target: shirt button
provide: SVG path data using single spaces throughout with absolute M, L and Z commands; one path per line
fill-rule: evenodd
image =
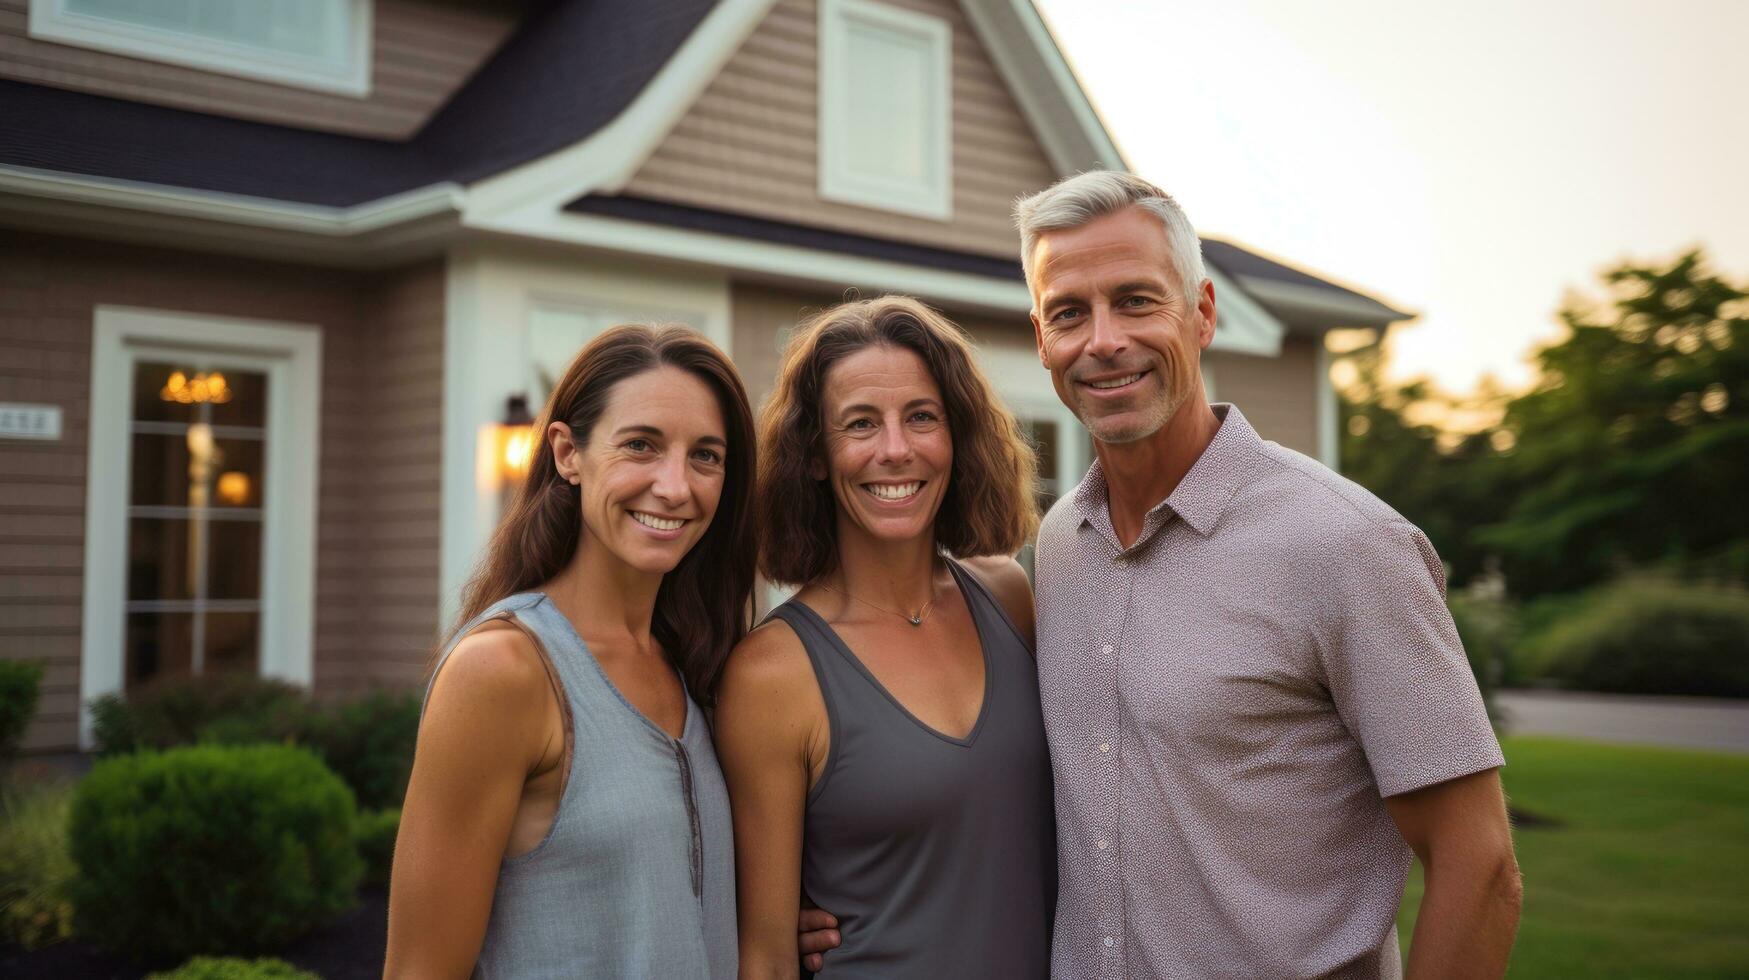
M 1109 743 L 1100 743 L 1098 748 L 1101 753 L 1109 753 L 1111 747 Z
M 1111 654 L 1113 652 L 1113 648 L 1110 644 L 1102 646 L 1102 652 L 1107 655 Z
M 1101 839 L 1096 842 L 1096 848 L 1100 850 L 1106 850 L 1108 847 L 1108 840 Z
M 1114 937 L 1106 936 L 1103 940 L 1104 945 L 1108 948 L 1115 947 L 1116 941 Z

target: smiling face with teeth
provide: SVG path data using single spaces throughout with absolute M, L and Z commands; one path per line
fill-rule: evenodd
M 1200 379 L 1200 353 L 1213 340 L 1215 320 L 1214 294 L 1207 282 L 1188 296 L 1179 282 L 1165 228 L 1159 218 L 1139 207 L 1128 207 L 1076 227 L 1041 233 L 1032 253 L 1033 324 L 1041 361 L 1050 370 L 1057 393 L 1099 442 L 1132 443 L 1159 432 L 1183 406 L 1207 404 Z
M 822 418 L 826 456 L 814 464 L 814 476 L 829 482 L 836 502 L 839 542 L 858 534 L 889 542 L 933 536 L 933 523 L 946 494 L 953 463 L 953 446 L 942 395 L 923 358 L 909 349 L 884 345 L 864 347 L 833 364 L 825 375 L 822 393 Z
M 706 383 L 683 369 L 665 365 L 625 378 L 614 386 L 603 412 L 580 447 L 573 444 L 563 422 L 548 429 L 561 475 L 578 477 L 584 547 L 644 573 L 663 574 L 673 569 L 704 534 L 716 511 L 724 486 L 727 442 L 720 404 Z

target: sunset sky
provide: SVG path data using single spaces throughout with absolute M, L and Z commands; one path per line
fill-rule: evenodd
M 1453 393 L 1467 391 L 1487 372 L 1513 388 L 1531 379 L 1526 355 L 1538 341 L 1560 336 L 1553 313 L 1569 288 L 1595 292 L 1596 272 L 1622 258 L 1664 259 L 1699 243 L 1731 279 L 1749 281 L 1749 1 L 1677 0 L 1658 3 L 1615 0 L 1473 0 L 1460 4 L 1394 0 L 1222 0 L 1218 3 L 1036 0 L 1133 168 L 1172 191 L 1205 235 L 1228 238 L 1422 314 L 1393 337 L 1392 373 L 1400 378 L 1427 374 Z

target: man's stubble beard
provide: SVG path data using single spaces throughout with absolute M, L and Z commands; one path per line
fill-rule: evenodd
M 1191 383 L 1200 383 L 1193 372 L 1175 362 L 1157 364 L 1156 374 L 1168 383 L 1164 395 L 1142 411 L 1142 418 L 1126 426 L 1106 428 L 1109 424 L 1108 420 L 1092 417 L 1082 407 L 1074 412 L 1095 440 L 1109 444 L 1122 444 L 1140 441 L 1153 435 L 1170 422 L 1189 397 Z

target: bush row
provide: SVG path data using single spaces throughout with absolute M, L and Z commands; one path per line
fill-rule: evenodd
M 124 699 L 113 695 L 97 699 L 92 704 L 95 737 L 99 753 L 106 756 L 146 749 L 162 749 L 195 744 L 293 743 L 310 749 L 351 788 L 360 807 L 398 809 L 403 799 L 417 734 L 420 706 L 418 694 L 380 691 L 337 704 L 320 705 L 294 685 L 242 675 L 222 675 L 208 678 L 177 680 L 155 685 Z
M 1506 685 L 1534 685 L 1619 693 L 1749 697 L 1749 592 L 1727 585 L 1680 581 L 1672 578 L 1635 576 L 1584 592 L 1543 598 L 1519 607 L 1500 600 L 1479 601 L 1454 598 L 1454 615 L 1462 606 L 1471 620 L 1486 619 L 1493 634 L 1490 643 Z M 1464 628 L 1464 616 L 1459 616 L 1460 633 Z

